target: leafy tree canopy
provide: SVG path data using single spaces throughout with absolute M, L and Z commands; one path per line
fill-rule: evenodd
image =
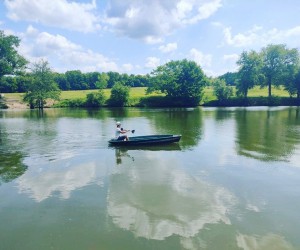
M 129 97 L 130 87 L 124 85 L 120 82 L 118 82 L 117 81 L 111 90 L 111 95 L 109 100 L 108 101 L 109 104 L 113 106 L 125 106 L 129 99 Z
M 53 74 L 49 66 L 47 61 L 42 60 L 38 62 L 33 64 L 32 73 L 32 80 L 28 87 L 27 91 L 23 99 L 28 102 L 32 108 L 38 107 L 39 109 L 43 109 L 47 99 L 52 99 L 56 100 L 59 99 L 60 91 L 56 83 L 53 79 Z
M 148 88 L 147 92 L 150 93 L 154 91 L 159 91 L 166 94 L 168 98 L 169 97 L 188 102 L 198 105 L 202 95 L 202 91 L 205 85 L 206 78 L 201 68 L 193 61 L 189 61 L 185 59 L 178 61 L 171 61 L 159 67 L 151 73 L 153 77 L 152 78 L 152 85 Z
M 226 83 L 226 85 L 234 86 L 236 83 L 236 81 L 238 77 L 238 73 L 236 72 L 228 72 L 218 77 L 220 80 L 224 80 Z
M 289 74 L 291 68 L 295 67 L 299 61 L 299 55 L 297 49 L 287 49 L 285 45 L 282 44 L 276 45 L 271 44 L 266 47 L 262 49 L 261 53 L 263 62 L 262 72 L 265 78 L 265 80 L 262 85 L 268 85 L 269 98 L 271 95 L 271 86 L 273 85 L 277 86 L 284 83 L 288 74 Z
M 231 87 L 227 85 L 226 84 L 225 80 L 217 79 L 216 79 L 214 83 L 214 93 L 215 95 L 219 101 L 223 101 L 229 99 L 233 94 L 233 92 L 232 87 Z
M 246 52 L 245 50 L 241 55 L 237 63 L 239 66 L 238 77 L 236 83 L 237 90 L 237 94 L 242 96 L 247 97 L 248 91 L 248 90 L 252 88 L 256 85 L 263 81 L 263 76 L 261 73 L 261 71 L 263 64 L 262 58 L 260 54 L 254 51 Z
M 18 37 L 11 35 L 6 36 L 3 31 L 0 31 L 0 78 L 5 75 L 14 75 L 19 73 L 23 71 L 24 70 L 27 63 L 26 59 L 17 52 L 16 48 L 19 46 L 20 40 Z

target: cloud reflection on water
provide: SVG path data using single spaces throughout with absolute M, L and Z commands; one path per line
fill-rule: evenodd
M 237 236 L 237 243 L 239 247 L 245 250 L 253 250 L 251 249 L 260 250 L 270 249 L 275 250 L 291 250 L 295 249 L 292 245 L 287 242 L 282 236 L 271 233 L 268 234 L 261 237 L 239 234 Z
M 29 159 L 33 162 L 28 162 L 29 168 L 27 172 L 18 179 L 17 183 L 20 193 L 25 193 L 36 201 L 40 202 L 50 197 L 57 192 L 60 194 L 58 198 L 67 199 L 70 197 L 72 191 L 82 188 L 91 183 L 97 180 L 97 185 L 104 185 L 100 178 L 107 174 L 105 168 L 98 168 L 99 161 L 93 157 L 90 158 L 94 160 L 87 160 L 88 156 L 83 157 L 75 156 L 71 159 L 65 158 L 67 159 L 52 161 L 44 164 L 39 161 L 34 162 L 34 157 Z
M 108 198 L 108 214 L 113 218 L 113 222 L 122 229 L 130 230 L 137 236 L 149 239 L 162 240 L 172 235 L 178 235 L 184 238 L 189 238 L 195 236 L 207 224 L 216 224 L 221 222 L 227 224 L 231 224 L 228 214 L 230 208 L 234 205 L 236 201 L 233 195 L 227 190 L 222 187 L 215 186 L 193 176 L 188 175 L 185 171 L 181 170 L 176 158 L 171 159 L 167 157 L 153 157 L 153 153 L 149 152 L 148 158 L 146 161 L 141 158 L 135 157 L 135 163 L 128 167 L 120 168 L 118 173 L 111 176 Z

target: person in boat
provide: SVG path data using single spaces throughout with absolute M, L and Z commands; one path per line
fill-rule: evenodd
M 120 122 L 116 122 L 116 126 L 117 126 L 115 135 L 117 140 L 124 140 L 128 141 L 129 140 L 127 135 L 125 134 L 131 130 L 123 130 L 125 129 L 121 128 L 121 124 Z

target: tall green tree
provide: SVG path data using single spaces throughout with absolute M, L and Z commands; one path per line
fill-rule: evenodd
M 263 62 L 262 72 L 265 78 L 265 80 L 261 86 L 268 86 L 268 94 L 270 98 L 272 94 L 271 89 L 272 85 L 277 86 L 284 83 L 289 72 L 289 68 L 293 65 L 297 64 L 298 58 L 296 49 L 287 49 L 285 45 L 282 44 L 276 45 L 271 44 L 266 47 L 262 49 L 261 53 Z
M 47 99 L 51 99 L 58 100 L 60 95 L 60 90 L 57 84 L 54 80 L 54 75 L 51 70 L 47 61 L 42 60 L 33 64 L 32 71 L 32 80 L 30 84 L 24 97 L 24 101 L 27 101 L 30 105 L 31 108 L 36 108 L 43 109 Z
M 238 76 L 236 82 L 237 94 L 247 98 L 248 92 L 248 90 L 259 84 L 263 79 L 263 75 L 261 74 L 261 70 L 263 65 L 262 58 L 259 53 L 255 52 L 253 50 L 249 52 L 243 51 L 237 63 L 239 66 Z
M 296 95 L 299 100 L 300 96 L 300 66 L 296 68 L 295 68 L 288 78 L 288 80 L 285 84 L 284 88 L 289 92 L 290 96 Z
M 124 106 L 128 103 L 129 97 L 130 87 L 126 86 L 120 82 L 116 82 L 112 88 L 111 91 L 111 95 L 109 101 L 108 99 L 108 103 L 112 106 L 117 106 L 121 107 Z
M 3 31 L 0 31 L 0 78 L 5 75 L 15 75 L 23 71 L 28 62 L 25 58 L 18 53 L 17 48 L 18 47 L 20 43 L 20 39 L 18 37 L 11 35 L 5 35 Z
M 89 107 L 99 107 L 104 106 L 106 99 L 105 95 L 104 90 L 107 86 L 107 84 L 109 77 L 106 73 L 100 73 L 102 74 L 98 74 L 98 80 L 95 84 L 96 87 L 99 88 L 98 92 L 95 93 L 95 92 L 87 94 L 86 99 L 86 106 Z
M 113 87 L 115 83 L 120 82 L 122 82 L 121 75 L 117 72 L 110 72 L 112 71 L 108 72 L 107 73 L 109 77 L 107 85 L 107 88 L 111 88 Z
M 293 83 L 295 90 L 298 100 L 300 97 L 300 68 L 298 68 L 298 70 L 295 76 L 294 81 L 294 85 Z
M 89 89 L 89 87 L 85 80 L 85 75 L 79 70 L 70 70 L 72 71 L 67 71 L 65 74 L 66 78 L 71 90 L 84 90 Z
M 107 86 L 109 79 L 109 75 L 105 73 L 102 73 L 98 75 L 98 79 L 95 84 L 95 86 L 101 90 L 105 89 Z
M 216 79 L 213 84 L 214 88 L 214 93 L 218 100 L 222 102 L 230 98 L 233 94 L 233 92 L 232 87 L 231 87 L 227 85 L 226 84 L 225 80 L 217 79 Z
M 67 79 L 66 75 L 63 73 L 54 73 L 54 80 L 58 85 L 60 89 L 66 91 L 66 90 L 70 90 L 71 88 L 70 84 Z
M 228 72 L 218 77 L 220 80 L 224 80 L 226 83 L 226 85 L 234 86 L 236 84 L 236 80 L 238 77 L 238 73 L 236 72 Z
M 98 78 L 100 74 L 99 72 L 89 72 L 84 74 L 85 76 L 85 80 L 87 84 L 89 89 L 95 89 L 97 88 L 96 83 L 98 80 Z
M 2 77 L 0 81 L 0 93 L 9 93 L 16 92 L 17 90 L 17 84 L 16 77 L 6 76 L 4 77 Z
M 202 96 L 202 92 L 205 85 L 206 79 L 205 75 L 200 67 L 193 61 L 189 61 L 185 59 L 178 61 L 171 61 L 163 65 L 158 67 L 151 73 L 152 77 L 152 83 L 150 87 L 148 87 L 147 92 L 150 93 L 154 91 L 159 91 L 166 94 L 167 96 L 178 100 L 187 105 L 198 105 L 200 100 Z

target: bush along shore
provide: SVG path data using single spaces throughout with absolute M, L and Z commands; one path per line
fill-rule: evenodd
M 300 106 L 300 98 L 290 97 L 280 97 L 276 96 L 270 97 L 250 97 L 246 98 L 238 97 L 232 97 L 228 99 L 222 100 L 204 100 L 204 102 L 196 103 L 191 102 L 184 100 L 179 100 L 175 98 L 171 98 L 164 96 L 147 96 L 138 98 L 137 97 L 129 98 L 126 103 L 122 103 L 121 105 L 116 105 L 106 100 L 105 102 L 97 102 L 97 100 L 91 101 L 85 98 L 64 99 L 56 102 L 50 102 L 45 104 L 45 108 L 90 108 L 113 107 L 190 107 L 194 106 L 215 107 L 236 107 L 259 106 Z M 15 108 L 29 108 L 29 105 L 27 105 L 20 100 L 6 98 L 2 98 L 0 101 L 0 109 Z
M 271 97 L 254 97 L 242 98 L 236 97 L 224 100 L 213 100 L 203 104 L 203 106 L 212 107 L 224 107 L 253 106 L 300 106 L 300 99 L 298 98 L 286 97 L 280 97 L 275 96 Z
M 0 109 L 7 109 L 8 107 L 4 98 L 4 95 L 2 94 L 0 94 Z

